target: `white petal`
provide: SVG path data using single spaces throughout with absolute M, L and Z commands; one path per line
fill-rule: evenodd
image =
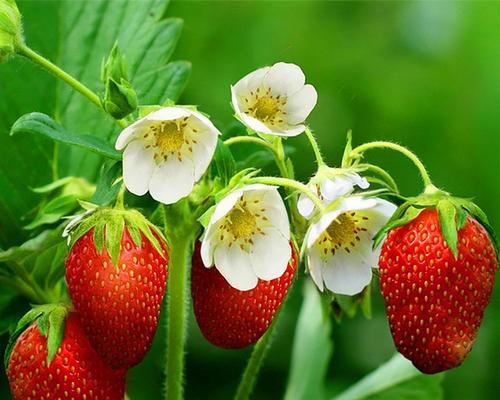
M 321 183 L 320 188 L 321 193 L 322 197 L 330 202 L 353 191 L 353 185 L 351 181 L 340 176 L 330 179 L 326 179 Z
M 249 254 L 244 251 L 237 245 L 229 247 L 220 244 L 215 250 L 214 259 L 215 257 L 215 265 L 217 269 L 231 286 L 239 290 L 244 291 L 250 290 L 256 287 L 258 282 L 258 279 L 253 270 L 251 263 L 251 258 Z
M 254 131 L 259 133 L 272 134 L 274 133 L 267 125 L 255 118 L 248 115 L 244 113 L 239 113 L 238 115 L 242 122 L 247 126 Z
M 356 211 L 369 209 L 374 207 L 378 204 L 378 200 L 373 198 L 364 198 L 360 196 L 352 196 L 346 198 L 342 200 L 337 209 L 343 212 L 352 211 Z
M 243 195 L 243 191 L 237 190 L 230 193 L 220 200 L 216 207 L 214 212 L 210 220 L 210 224 L 213 224 L 223 217 L 229 213 L 236 203 L 241 197 Z
M 360 226 L 367 229 L 372 236 L 376 234 L 387 222 L 397 208 L 394 204 L 382 199 L 372 199 L 376 201 L 376 203 L 372 208 L 360 211 L 359 214 L 368 218 L 360 222 Z
M 127 145 L 123 154 L 123 177 L 126 188 L 132 193 L 140 196 L 145 194 L 148 190 L 151 177 L 156 166 L 154 159 L 154 154 L 152 149 L 146 149 L 143 142 L 139 140 L 135 140 Z
M 148 121 L 169 121 L 174 120 L 185 117 L 189 117 L 194 112 L 186 108 L 180 107 L 171 106 L 169 107 L 164 107 L 147 115 L 144 119 Z
M 269 281 L 270 280 L 278 278 L 283 275 L 287 268 L 291 255 L 291 247 L 289 242 L 276 228 L 269 228 L 264 231 L 265 235 L 258 235 L 253 238 L 254 243 L 252 251 L 252 263 L 253 269 L 258 278 Z
M 213 258 L 214 248 L 217 241 L 214 234 L 215 230 L 211 232 L 207 229 L 202 239 L 200 252 L 201 256 L 204 266 L 208 268 L 213 266 Z
M 299 196 L 297 203 L 297 208 L 299 212 L 303 217 L 308 218 L 310 217 L 314 209 L 314 204 L 312 200 L 308 197 L 302 193 Z
M 263 79 L 270 69 L 272 67 L 263 67 L 252 72 L 248 74 L 237 82 L 234 86 L 234 91 L 238 94 L 246 93 L 262 85 Z
M 354 185 L 356 185 L 362 189 L 367 189 L 370 185 L 366 178 L 363 177 L 356 173 L 352 173 L 348 175 L 348 177 Z
M 135 139 L 138 134 L 140 134 L 140 129 L 144 122 L 144 118 L 135 122 L 124 129 L 119 135 L 115 143 L 115 147 L 117 150 L 121 150 L 125 148 L 128 143 Z
M 295 93 L 289 97 L 285 106 L 285 110 L 287 113 L 287 123 L 294 125 L 303 122 L 308 116 L 317 103 L 317 93 L 313 85 L 307 84 Z
M 321 292 L 324 290 L 324 286 L 322 274 L 323 262 L 321 258 L 318 250 L 314 247 L 307 252 L 307 259 L 308 269 L 312 279 Z
M 185 157 L 181 162 L 175 157 L 169 157 L 166 161 L 159 165 L 154 171 L 149 184 L 149 190 L 152 197 L 159 202 L 166 204 L 172 204 L 184 197 L 188 196 L 192 191 L 194 183 L 194 166 L 191 160 Z
M 305 126 L 305 125 L 300 124 L 302 125 L 288 125 L 280 127 L 275 128 L 270 131 L 270 133 L 278 136 L 287 137 L 293 137 L 298 135 L 304 132 L 306 127 Z
M 217 136 L 210 134 L 203 133 L 199 135 L 198 134 L 196 139 L 194 139 L 198 142 L 192 145 L 193 153 L 193 161 L 195 169 L 195 181 L 198 181 L 201 177 L 206 171 L 212 160 L 214 155 L 217 143 Z
M 273 93 L 278 94 L 290 95 L 298 91 L 304 86 L 305 80 L 304 74 L 300 67 L 294 64 L 281 62 L 280 63 L 274 64 L 265 76 L 263 80 L 264 86 L 272 88 Z
M 323 277 L 325 285 L 333 293 L 349 295 L 354 295 L 361 292 L 370 282 L 372 277 L 371 269 L 359 253 L 354 252 L 346 256 L 342 253 L 338 253 L 334 256 L 329 257 L 326 261 L 323 268 Z
M 254 199 L 259 199 L 262 201 L 257 205 L 258 211 L 260 213 L 260 209 L 265 209 L 264 213 L 268 219 L 268 223 L 277 228 L 285 238 L 288 241 L 290 237 L 290 228 L 288 216 L 285 205 L 276 187 L 267 188 L 248 192 L 248 197 L 250 202 Z

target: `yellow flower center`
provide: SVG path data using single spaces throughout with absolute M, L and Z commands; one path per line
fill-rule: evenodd
M 174 121 L 161 121 L 152 126 L 151 129 L 154 132 L 156 140 L 156 147 L 163 153 L 177 153 L 185 142 L 183 128 L 178 124 Z
M 275 116 L 280 110 L 281 103 L 277 99 L 273 97 L 269 97 L 265 96 L 266 97 L 259 97 L 257 101 L 254 106 L 254 113 L 256 117 L 260 120 L 265 121 Z
M 326 257 L 330 252 L 333 256 L 337 250 L 344 249 L 348 254 L 353 249 L 360 240 L 359 233 L 367 230 L 366 228 L 360 227 L 359 224 L 360 220 L 367 220 L 368 218 L 364 216 L 361 217 L 354 212 L 348 212 L 340 215 L 332 222 L 319 238 L 317 242 L 323 257 Z
M 242 239 L 250 239 L 256 231 L 257 223 L 255 215 L 246 208 L 233 208 L 227 216 L 228 225 L 228 229 L 232 234 L 235 240 Z

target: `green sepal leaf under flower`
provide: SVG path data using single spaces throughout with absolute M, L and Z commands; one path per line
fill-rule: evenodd
M 161 230 L 146 219 L 141 213 L 136 210 L 127 210 L 116 208 L 98 208 L 80 221 L 69 231 L 69 248 L 70 250 L 77 241 L 88 232 L 93 229 L 93 237 L 96 250 L 100 253 L 106 250 L 114 266 L 118 268 L 118 261 L 121 251 L 121 240 L 126 227 L 134 243 L 138 247 L 142 245 L 142 238 L 141 234 L 150 242 L 158 253 L 163 255 L 163 250 L 157 236 L 166 242 Z
M 19 321 L 14 331 L 10 337 L 7 345 L 4 360 L 5 369 L 7 369 L 12 351 L 19 337 L 26 329 L 36 322 L 41 335 L 47 338 L 47 364 L 50 365 L 63 341 L 65 328 L 65 320 L 69 310 L 69 305 L 65 304 L 56 303 L 54 304 L 47 304 L 35 307 L 26 313 Z

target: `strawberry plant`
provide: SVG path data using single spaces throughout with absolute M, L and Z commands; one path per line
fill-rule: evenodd
M 17 167 L 9 177 L 15 184 L 9 196 L 0 196 L 0 287 L 0 333 L 10 333 L 4 364 L 13 400 L 60 398 L 87 399 L 137 399 L 133 384 L 136 372 L 156 356 L 140 391 L 157 386 L 156 397 L 176 400 L 186 397 L 186 356 L 189 322 L 192 318 L 210 348 L 228 352 L 253 347 L 234 395 L 237 400 L 250 398 L 276 331 L 284 327 L 280 317 L 297 285 L 301 287 L 303 301 L 297 322 L 285 398 L 329 398 L 326 377 L 333 349 L 332 329 L 360 309 L 368 319 L 371 314 L 372 288 L 379 282 L 397 355 L 335 398 L 340 399 L 391 398 L 416 385 L 418 398 L 430 398 L 440 391 L 441 372 L 460 366 L 471 350 L 493 290 L 499 254 L 495 234 L 485 213 L 471 200 L 456 197 L 434 185 L 423 162 L 408 148 L 389 141 L 375 141 L 353 146 L 351 131 L 337 166 L 328 165 L 307 119 L 319 101 L 316 89 L 299 65 L 281 62 L 252 71 L 227 88 L 235 120 L 232 127 L 224 129 L 200 107 L 178 103 L 191 69 L 187 61 L 169 61 L 180 33 L 182 21 L 168 17 L 161 0 L 123 1 L 119 17 L 110 2 L 53 2 L 48 7 L 61 18 L 61 39 L 47 44 L 38 41 L 13 0 L 0 0 L 0 60 L 10 81 L 0 102 L 15 103 L 28 86 L 16 70 L 19 65 L 36 75 L 40 90 L 23 100 L 18 113 L 6 113 L 0 124 L 11 136 L 0 136 L 2 146 L 11 149 L 19 145 L 19 154 L 6 152 L 4 162 Z M 365 153 L 373 149 L 388 149 L 401 153 L 415 165 L 424 183 L 423 192 L 412 197 L 401 195 L 396 181 L 383 166 L 365 161 Z M 303 138 L 314 155 L 317 169 L 306 183 L 296 178 L 291 153 L 297 137 Z M 39 5 L 30 2 L 25 12 L 37 13 Z M 43 19 L 42 27 L 57 22 Z M 82 44 L 82 51 L 67 51 Z

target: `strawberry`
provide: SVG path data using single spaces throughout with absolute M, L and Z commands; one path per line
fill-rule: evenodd
M 6 369 L 13 400 L 75 399 L 123 400 L 125 393 L 125 370 L 116 371 L 111 369 L 98 355 L 91 345 L 83 330 L 79 317 L 73 313 L 68 316 L 65 322 L 65 327 L 61 326 L 60 345 L 55 348 L 51 357 L 47 356 L 51 351 L 50 347 L 54 342 L 50 337 L 53 326 L 49 327 L 49 336 L 42 334 L 39 321 L 34 321 L 18 337 L 7 357 Z
M 399 352 L 412 361 L 421 372 L 432 374 L 459 366 L 470 351 L 482 320 L 484 311 L 490 300 L 497 266 L 494 244 L 486 228 L 466 211 L 472 210 L 489 229 L 483 213 L 474 204 L 454 199 L 439 200 L 436 207 L 411 206 L 397 215 L 394 220 L 389 222 L 389 233 L 383 244 L 379 262 L 381 291 L 385 301 L 386 309 L 394 342 Z
M 82 317 L 85 330 L 93 346 L 104 360 L 114 369 L 129 368 L 141 361 L 150 347 L 157 328 L 160 309 L 166 286 L 168 257 L 165 242 L 158 230 L 151 225 L 137 212 L 104 209 L 95 213 L 88 219 L 84 219 L 76 229 L 72 239 L 71 250 L 66 261 L 66 278 L 70 295 L 76 310 Z
M 215 267 L 205 268 L 200 253 L 201 244 L 197 243 L 192 260 L 192 297 L 195 316 L 201 331 L 207 340 L 214 345 L 222 348 L 231 349 L 243 348 L 256 342 L 267 330 L 282 302 L 291 284 L 296 270 L 297 257 L 292 245 L 292 255 L 286 271 L 281 277 L 270 281 L 260 280 L 254 289 L 247 291 L 241 291 L 232 287 Z

